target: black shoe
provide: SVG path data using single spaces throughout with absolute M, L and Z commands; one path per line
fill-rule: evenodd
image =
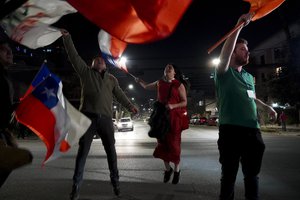
M 163 182 L 166 183 L 169 181 L 173 172 L 173 170 L 171 167 L 169 171 L 165 171 L 164 173 L 164 177 Z
M 173 184 L 177 184 L 179 182 L 180 176 L 180 171 L 178 172 L 174 172 L 172 183 Z
M 74 184 L 72 187 L 72 192 L 70 194 L 70 200 L 78 200 L 79 198 L 79 186 Z
M 114 185 L 113 187 L 113 191 L 116 196 L 120 196 L 120 186 L 118 185 Z

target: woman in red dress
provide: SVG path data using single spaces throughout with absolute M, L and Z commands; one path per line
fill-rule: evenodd
M 182 73 L 172 64 L 167 64 L 164 70 L 164 75 L 162 79 L 156 81 L 149 84 L 142 80 L 136 77 L 136 80 L 143 88 L 148 89 L 157 89 L 157 100 L 162 103 L 164 103 L 166 107 L 169 111 L 171 128 L 168 134 L 167 133 L 165 138 L 157 141 L 157 145 L 154 151 L 153 155 L 155 158 L 159 158 L 163 160 L 165 165 L 164 180 L 163 180 L 166 184 L 170 179 L 174 171 L 174 175 L 172 181 L 173 184 L 177 184 L 179 182 L 180 174 L 180 165 L 181 143 L 182 121 L 183 111 L 182 109 L 186 107 L 187 103 L 187 99 L 186 90 L 187 83 L 184 79 Z M 174 170 L 171 166 L 170 163 L 174 163 Z

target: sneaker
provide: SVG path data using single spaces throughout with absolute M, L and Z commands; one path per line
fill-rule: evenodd
M 172 183 L 173 184 L 177 184 L 179 181 L 180 177 L 180 173 L 181 171 L 177 172 L 174 172 Z
M 164 171 L 164 177 L 163 182 L 166 183 L 169 181 L 173 172 L 173 170 L 171 167 L 169 171 Z
M 70 194 L 70 200 L 78 200 L 79 198 L 79 186 L 74 184 L 72 187 L 72 192 Z

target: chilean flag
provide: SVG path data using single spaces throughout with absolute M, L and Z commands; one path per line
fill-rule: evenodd
M 103 58 L 109 63 L 128 73 L 127 67 L 126 66 L 124 62 L 121 62 L 121 58 L 120 60 L 122 54 L 126 48 L 127 47 L 127 43 L 124 42 L 115 37 L 111 36 L 110 34 L 103 30 L 100 30 L 99 34 L 98 35 L 99 48 L 100 48 L 102 55 Z
M 62 83 L 59 77 L 51 73 L 45 64 L 44 64 L 33 81 L 31 86 L 19 105 L 16 110 L 16 119 L 29 128 L 36 134 L 37 134 L 47 147 L 47 153 L 43 164 L 57 158 L 78 142 L 80 138 L 86 131 L 91 124 L 90 120 L 71 105 L 64 96 L 62 92 Z
M 168 37 L 174 30 L 187 9 L 192 2 L 192 0 L 67 0 L 74 8 L 92 22 L 112 35 L 125 42 L 138 44 L 156 41 Z
M 50 25 L 56 22 L 63 16 L 68 14 L 78 12 L 70 4 L 63 0 L 28 0 L 23 5 L 7 16 L 1 21 L 1 26 L 4 28 L 11 39 L 19 43 L 32 49 L 35 49 L 46 46 L 53 43 L 55 41 L 60 37 L 61 37 L 61 33 L 59 29 L 51 26 Z

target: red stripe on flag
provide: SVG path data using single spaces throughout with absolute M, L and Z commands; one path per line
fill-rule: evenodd
M 170 35 L 174 30 L 181 18 L 192 1 L 192 0 L 137 0 L 93 0 L 66 0 L 83 15 L 95 24 L 117 38 L 128 43 L 141 43 L 150 42 L 162 39 Z
M 31 129 L 34 133 L 38 135 L 45 144 L 47 148 L 47 153 L 44 161 L 45 161 L 50 157 L 53 152 L 55 144 L 54 133 L 54 128 L 56 123 L 55 118 L 52 112 L 41 102 L 32 95 L 31 94 L 24 98 L 23 100 L 17 108 L 16 111 L 16 116 L 17 120 Z
M 62 152 L 67 152 L 71 147 L 67 141 L 65 140 L 64 139 L 61 143 L 60 150 Z

